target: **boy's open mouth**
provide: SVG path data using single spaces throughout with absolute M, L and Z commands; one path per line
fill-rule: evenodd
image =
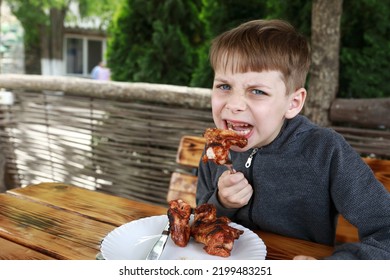
M 240 135 L 244 136 L 248 136 L 252 130 L 253 126 L 252 125 L 245 123 L 228 121 L 227 119 L 226 123 L 228 130 L 234 131 L 235 132 Z

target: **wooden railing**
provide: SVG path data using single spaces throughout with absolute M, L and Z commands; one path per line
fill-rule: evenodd
M 5 170 L 5 182 L 1 182 L 6 188 L 10 188 L 48 181 L 59 181 L 138 200 L 164 205 L 172 172 L 184 170 L 175 161 L 177 148 L 183 135 L 201 135 L 206 127 L 214 126 L 211 113 L 209 89 L 141 83 L 103 82 L 80 78 L 22 75 L 0 75 L 0 88 L 13 92 L 16 102 L 12 105 L 0 105 L 0 148 L 4 166 L 0 166 L 0 171 Z M 357 151 L 382 157 L 390 157 L 390 144 L 388 115 L 381 127 L 358 130 L 359 136 L 347 121 L 335 121 L 335 129 L 345 135 L 347 139 Z M 335 107 L 330 112 L 334 116 L 335 109 L 342 110 Z M 383 109 L 389 111 L 388 102 Z M 350 129 L 355 133 L 350 137 Z
M 103 82 L 77 78 L 12 75 L 0 75 L 0 87 L 13 92 L 15 96 L 15 104 L 0 107 L 0 148 L 6 159 L 6 169 L 11 178 L 6 183 L 6 187 L 10 188 L 42 182 L 54 181 L 63 182 L 138 200 L 165 205 L 165 201 L 171 173 L 178 168 L 174 160 L 181 136 L 186 134 L 201 135 L 205 127 L 213 125 L 211 114 L 209 90 L 165 85 L 135 83 Z
M 390 98 L 376 98 L 374 99 L 335 99 L 330 109 L 330 119 L 333 124 L 333 128 L 344 136 L 349 143 L 361 154 L 367 156 L 371 156 L 390 159 Z

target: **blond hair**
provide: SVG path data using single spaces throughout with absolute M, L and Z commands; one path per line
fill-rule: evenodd
M 283 79 L 286 85 L 288 94 L 304 86 L 310 65 L 310 48 L 306 39 L 290 24 L 281 20 L 254 20 L 243 24 L 220 35 L 213 40 L 210 50 L 210 62 L 214 71 L 218 69 L 227 70 L 229 66 L 232 72 L 244 72 L 253 71 L 257 72 L 266 71 L 280 71 L 283 75 Z

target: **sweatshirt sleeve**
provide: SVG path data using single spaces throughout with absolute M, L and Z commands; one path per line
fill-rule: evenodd
M 375 177 L 372 171 L 356 152 L 342 138 L 335 142 L 340 146 L 334 149 L 330 166 L 330 188 L 332 199 L 336 208 L 341 215 L 352 224 L 358 228 L 360 242 L 356 243 L 346 243 L 336 247 L 333 255 L 327 259 L 390 259 L 390 194 L 386 189 Z

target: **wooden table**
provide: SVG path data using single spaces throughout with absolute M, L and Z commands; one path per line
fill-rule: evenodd
M 5 193 L 0 194 L 0 259 L 63 259 L 82 260 L 95 259 L 99 251 L 101 241 L 110 231 L 123 224 L 140 218 L 157 215 L 166 214 L 167 208 L 144 203 L 60 183 L 44 183 L 10 190 Z M 301 240 L 286 237 L 260 231 L 256 231 L 267 247 L 267 259 L 289 259 L 298 254 L 305 254 L 319 258 L 332 254 L 332 247 Z

